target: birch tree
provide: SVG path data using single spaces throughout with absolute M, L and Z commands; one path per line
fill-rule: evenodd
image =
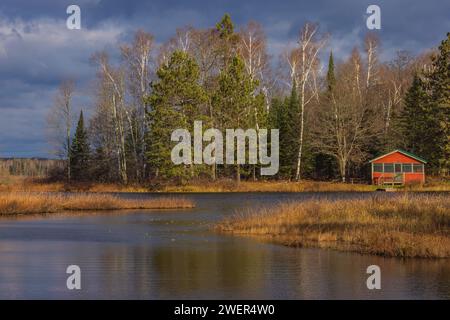
M 265 95 L 266 110 L 268 113 L 270 106 L 269 89 L 272 84 L 270 72 L 270 65 L 269 60 L 270 58 L 267 52 L 267 40 L 263 29 L 261 25 L 251 20 L 245 27 L 240 30 L 238 52 L 244 63 L 247 72 L 252 80 L 258 80 L 259 85 L 257 89 Z
M 299 181 L 301 178 L 301 167 L 303 154 L 305 127 L 305 108 L 317 94 L 317 92 L 307 92 L 308 86 L 315 87 L 310 83 L 315 77 L 313 73 L 317 72 L 319 63 L 319 56 L 320 51 L 324 46 L 326 42 L 326 37 L 320 36 L 319 33 L 319 26 L 316 24 L 306 23 L 302 29 L 301 29 L 298 41 L 299 57 L 300 67 L 295 70 L 299 72 L 297 82 L 299 87 L 300 105 L 300 122 L 299 145 L 297 160 L 295 180 Z
M 315 138 L 313 144 L 320 152 L 334 157 L 337 161 L 339 165 L 339 171 L 342 181 L 345 182 L 349 163 L 360 163 L 367 158 L 367 152 L 366 147 L 370 139 L 374 139 L 379 135 L 378 126 L 376 119 L 377 115 L 368 103 L 364 101 L 363 89 L 367 84 L 362 80 L 363 74 L 362 61 L 358 51 L 354 50 L 349 60 L 340 67 L 335 82 L 333 74 L 329 69 L 327 77 L 328 81 L 328 98 L 324 99 L 318 111 L 317 121 L 313 127 Z
M 99 77 L 101 82 L 109 89 L 111 93 L 107 111 L 111 114 L 111 118 L 113 123 L 118 165 L 118 175 L 122 183 L 128 184 L 127 162 L 126 147 L 125 148 L 126 120 L 131 126 L 132 124 L 130 116 L 125 106 L 125 91 L 124 74 L 122 70 L 116 69 L 110 65 L 107 53 L 102 52 L 94 54 L 92 60 L 99 66 Z M 132 133 L 134 131 L 130 128 Z
M 412 69 L 413 58 L 407 51 L 398 51 L 392 61 L 387 64 L 384 64 L 380 69 L 381 86 L 380 99 L 382 105 L 383 117 L 383 128 L 384 132 L 385 148 L 391 150 L 398 141 L 393 141 L 392 136 L 391 124 L 393 117 L 401 111 L 403 107 L 405 94 L 412 80 L 413 68 Z
M 71 181 L 71 158 L 70 154 L 71 142 L 71 132 L 74 119 L 74 115 L 72 103 L 75 85 L 73 80 L 64 80 L 60 85 L 57 93 L 55 97 L 54 104 L 49 113 L 47 119 L 49 134 L 49 142 L 53 145 L 55 154 L 61 158 L 66 159 L 67 163 L 67 168 L 66 172 L 68 181 Z
M 134 124 L 134 132 L 131 132 L 133 153 L 135 161 L 136 178 L 141 181 L 145 175 L 145 155 L 146 151 L 145 134 L 147 130 L 146 125 L 147 104 L 145 103 L 145 99 L 149 92 L 150 75 L 151 53 L 153 48 L 154 36 L 139 29 L 136 33 L 132 45 L 125 45 L 121 46 L 121 51 L 126 67 L 128 79 L 128 89 L 131 96 L 133 109 L 131 111 L 130 122 L 132 117 L 136 119 L 135 123 L 129 124 L 132 128 Z
M 192 39 L 195 29 L 191 26 L 186 26 L 181 28 L 177 28 L 174 36 L 160 46 L 158 55 L 157 60 L 158 67 L 168 64 L 172 55 L 176 51 L 180 51 L 186 53 L 191 53 L 192 49 Z
M 365 38 L 364 43 L 365 41 L 365 51 L 367 60 L 366 69 L 366 88 L 369 88 L 378 81 L 378 71 L 379 63 L 378 59 L 379 43 L 379 38 L 373 33 L 368 33 Z
M 259 98 L 264 99 L 265 108 L 261 109 L 259 103 L 255 103 L 251 110 L 253 123 L 258 133 L 261 126 L 266 124 L 267 115 L 270 108 L 269 92 L 270 78 L 270 74 L 269 57 L 267 53 L 266 42 L 266 37 L 263 29 L 261 25 L 253 21 L 251 21 L 244 27 L 239 32 L 238 54 L 241 58 L 244 64 L 247 73 L 252 81 L 256 81 L 257 85 L 253 94 L 256 98 L 259 94 Z M 253 179 L 256 180 L 256 165 L 252 165 Z

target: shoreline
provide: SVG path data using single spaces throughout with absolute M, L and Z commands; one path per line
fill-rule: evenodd
M 299 182 L 294 182 L 285 180 L 267 181 L 243 181 L 237 185 L 233 180 L 201 181 L 195 181 L 185 184 L 177 184 L 166 182 L 156 182 L 145 184 L 135 184 L 125 185 L 110 183 L 76 183 L 68 184 L 64 182 L 49 182 L 42 179 L 36 179 L 20 177 L 12 177 L 4 178 L 0 177 L 0 192 L 61 192 L 90 193 L 154 193 L 158 194 L 171 193 L 230 193 L 263 192 L 285 193 L 308 192 L 370 192 L 379 191 L 379 186 L 366 184 L 357 184 L 337 182 L 306 180 Z M 401 188 L 397 188 L 381 191 L 392 192 L 406 192 L 410 191 L 419 192 L 450 192 L 450 182 L 441 181 L 437 182 L 432 181 L 423 185 L 408 185 Z
M 157 199 L 125 199 L 109 194 L 84 194 L 78 193 L 68 194 L 46 193 L 34 193 L 26 192 L 22 193 L 16 192 L 0 193 L 0 217 L 7 217 L 20 215 L 49 214 L 63 212 L 99 211 L 138 210 L 188 209 L 196 207 L 192 201 L 187 199 L 166 197 Z
M 278 205 L 272 208 L 258 208 L 236 213 L 234 216 L 225 219 L 214 226 L 214 230 L 221 233 L 239 236 L 255 237 L 260 240 L 291 247 L 307 247 L 347 251 L 389 257 L 414 258 L 450 258 L 450 200 L 447 196 L 405 195 L 396 199 L 385 199 L 374 197 L 368 199 L 348 200 L 310 200 L 302 202 L 295 201 Z

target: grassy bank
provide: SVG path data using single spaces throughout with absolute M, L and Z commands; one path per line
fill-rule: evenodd
M 254 209 L 248 212 L 238 214 L 222 222 L 216 226 L 216 230 L 233 234 L 257 236 L 269 241 L 289 246 L 302 247 L 316 247 L 350 251 L 385 256 L 434 258 L 450 258 L 450 196 L 413 196 L 405 194 L 394 198 L 376 197 L 363 200 L 313 200 L 305 202 L 294 202 L 280 205 L 273 208 Z
M 242 181 L 237 185 L 233 180 L 223 180 L 221 181 L 202 183 L 195 183 L 177 186 L 178 185 L 166 185 L 161 187 L 161 190 L 167 192 L 340 192 L 350 192 L 352 191 L 356 192 L 373 191 L 376 189 L 373 186 L 361 184 L 351 184 L 327 182 L 311 181 L 294 182 L 288 181 Z
M 332 182 L 304 180 L 300 182 L 282 181 L 243 181 L 237 185 L 233 180 L 201 181 L 194 181 L 183 185 L 165 182 L 164 183 L 152 182 L 145 184 L 131 184 L 127 185 L 102 183 L 73 183 L 69 184 L 62 182 L 47 182 L 42 179 L 36 179 L 16 177 L 5 178 L 0 177 L 0 192 L 89 192 L 96 193 L 119 192 L 134 192 L 138 193 L 149 192 L 178 192 L 182 193 L 199 192 L 209 192 L 213 193 L 220 192 L 368 192 L 376 190 L 376 186 L 365 184 L 359 184 Z M 432 180 L 424 185 L 420 184 L 409 185 L 403 188 L 399 188 L 398 191 L 437 191 L 441 192 L 450 191 L 450 183 L 442 181 L 432 181 Z
M 0 216 L 24 214 L 53 213 L 64 211 L 105 210 L 145 209 L 162 209 L 191 208 L 195 205 L 189 200 L 177 198 L 139 199 L 122 199 L 112 195 L 90 194 L 74 194 L 68 195 L 44 193 L 0 193 Z

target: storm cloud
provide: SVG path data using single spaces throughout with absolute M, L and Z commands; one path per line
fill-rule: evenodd
M 382 42 L 382 59 L 390 59 L 398 49 L 408 50 L 415 54 L 438 45 L 450 28 L 450 1 L 432 0 L 424 2 L 399 1 L 319 0 L 314 1 L 272 0 L 263 1 L 251 0 L 234 1 L 172 0 L 139 1 L 135 0 L 81 0 L 77 1 L 45 0 L 28 1 L 2 0 L 0 4 L 0 157 L 50 156 L 45 136 L 46 117 L 59 83 L 63 79 L 69 77 L 76 80 L 78 93 L 75 103 L 78 107 L 88 108 L 92 103 L 90 99 L 90 85 L 95 75 L 95 69 L 88 60 L 95 51 L 114 48 L 119 44 L 130 39 L 134 31 L 140 28 L 153 33 L 158 43 L 162 43 L 174 34 L 176 28 L 188 25 L 201 28 L 213 26 L 226 13 L 230 13 L 238 27 L 254 19 L 262 24 L 267 34 L 269 51 L 275 61 L 288 43 L 294 43 L 299 29 L 306 21 L 320 22 L 322 31 L 332 35 L 327 51 L 332 48 L 338 59 L 347 56 L 353 47 L 360 45 L 367 30 L 365 25 L 366 9 L 371 3 L 381 6 L 382 29 L 377 31 Z M 71 3 L 81 6 L 82 30 L 68 30 L 66 26 L 66 9 Z

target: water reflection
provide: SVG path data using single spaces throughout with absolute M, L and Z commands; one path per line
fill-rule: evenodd
M 281 298 L 292 299 L 407 298 L 450 298 L 450 266 L 444 260 L 394 259 L 325 250 L 288 248 L 256 241 L 252 239 L 218 235 L 208 230 L 208 225 L 218 219 L 231 213 L 236 209 L 256 204 L 271 205 L 281 200 L 337 196 L 332 194 L 230 194 L 224 195 L 199 194 L 192 195 L 198 206 L 190 212 L 166 211 L 90 214 L 74 215 L 55 215 L 50 218 L 36 217 L 32 219 L 0 219 L 0 298 L 36 298 L 43 299 L 62 298 L 66 299 L 93 298 L 107 299 L 116 298 L 159 299 L 182 298 L 193 299 L 197 298 L 250 299 Z M 71 264 L 80 265 L 82 272 L 82 291 L 70 291 L 66 289 L 66 267 Z M 380 265 L 382 272 L 382 291 L 369 291 L 366 287 L 366 267 L 372 264 Z M 344 194 L 348 197 L 365 196 L 361 194 Z

